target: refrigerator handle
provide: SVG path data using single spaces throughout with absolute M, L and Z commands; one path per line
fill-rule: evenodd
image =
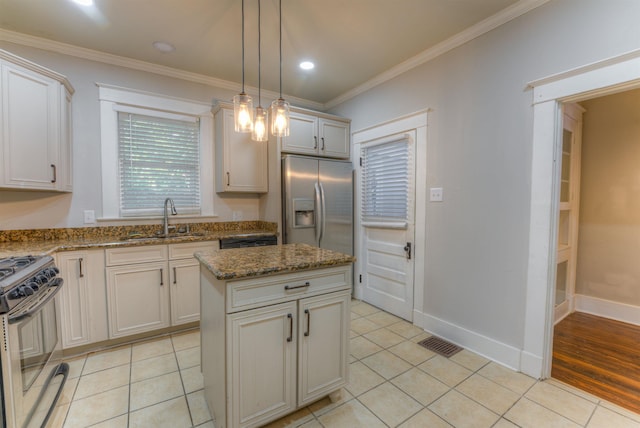
M 319 245 L 317 246 L 320 246 L 320 242 L 324 238 L 324 234 L 326 229 L 326 202 L 324 188 L 322 184 L 323 183 L 319 183 L 320 190 L 321 208 L 321 229 L 320 234 Z
M 322 230 L 322 209 L 323 203 L 321 193 L 320 185 L 317 181 L 314 185 L 315 189 L 315 237 L 316 245 L 320 247 L 320 242 Z

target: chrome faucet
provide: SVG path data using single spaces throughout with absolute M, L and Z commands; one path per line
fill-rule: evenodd
M 170 198 L 166 198 L 164 203 L 164 207 L 163 226 L 164 237 L 168 237 L 169 233 L 168 214 L 167 207 L 168 209 L 168 204 L 170 204 L 171 210 L 171 214 L 173 215 L 177 215 L 177 213 L 173 200 Z

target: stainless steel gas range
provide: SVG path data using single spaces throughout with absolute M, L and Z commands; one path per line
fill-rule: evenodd
M 55 297 L 63 284 L 51 256 L 25 256 L 21 257 L 0 258 L 0 324 L 1 342 L 0 351 L 2 407 L 0 409 L 0 420 L 5 428 L 44 427 L 52 412 L 60 395 L 68 374 L 68 365 L 61 362 L 60 324 L 57 318 Z

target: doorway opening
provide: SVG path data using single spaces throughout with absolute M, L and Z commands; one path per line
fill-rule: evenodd
M 520 371 L 538 378 L 548 378 L 551 374 L 552 359 L 558 226 L 557 217 L 560 186 L 557 146 L 562 140 L 562 104 L 580 101 L 640 88 L 640 50 L 629 53 L 529 83 L 533 93 L 533 144 L 532 153 L 529 252 L 526 293 L 524 342 L 520 360 Z
M 553 343 L 552 377 L 633 411 L 640 412 L 640 351 L 636 348 L 640 338 L 640 266 L 637 262 L 640 255 L 640 147 L 640 88 L 581 101 L 580 105 L 563 103 L 562 145 L 557 155 L 560 179 L 556 268 L 554 297 L 555 321 Z

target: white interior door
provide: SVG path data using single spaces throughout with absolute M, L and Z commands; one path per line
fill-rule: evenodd
M 584 109 L 575 103 L 563 105 L 563 121 L 562 144 L 559 144 L 557 158 L 561 159 L 559 201 L 558 228 L 556 263 L 556 268 L 554 322 L 558 322 L 574 311 L 574 303 L 579 217 L 580 176 L 581 148 L 582 116 Z
M 361 241 L 358 257 L 361 261 L 361 275 L 358 279 L 361 283 L 363 300 L 397 316 L 412 321 L 414 302 L 414 262 L 415 160 L 415 131 L 398 135 L 381 135 L 374 140 L 362 142 L 360 146 L 361 165 L 358 171 L 359 217 L 359 234 Z

